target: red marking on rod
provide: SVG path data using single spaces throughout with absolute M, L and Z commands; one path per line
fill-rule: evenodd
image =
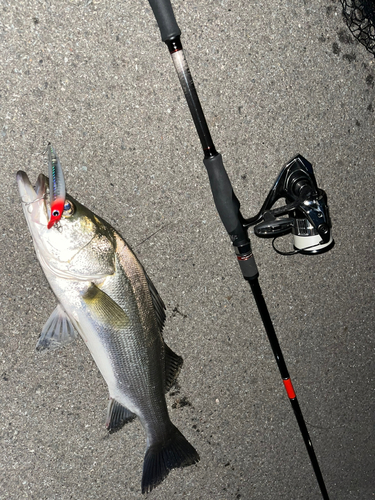
M 283 379 L 283 381 L 287 394 L 290 399 L 292 399 L 296 398 L 296 394 L 295 394 L 293 386 L 291 381 L 290 378 L 288 379 Z

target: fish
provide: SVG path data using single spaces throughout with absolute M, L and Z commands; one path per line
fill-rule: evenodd
M 136 256 L 126 242 L 112 226 L 69 195 L 65 196 L 63 211 L 59 223 L 48 229 L 51 200 L 47 177 L 40 173 L 34 189 L 25 171 L 19 171 L 16 176 L 23 209 L 37 257 L 58 303 L 43 328 L 36 347 L 38 351 L 51 350 L 67 345 L 80 336 L 88 348 L 108 387 L 109 393 L 106 427 L 112 433 L 137 416 L 140 420 L 146 435 L 146 444 L 141 485 L 142 493 L 149 492 L 163 481 L 171 470 L 195 464 L 200 460 L 199 454 L 172 422 L 168 413 L 165 394 L 175 382 L 184 360 L 168 347 L 163 338 L 162 332 L 166 317 L 166 308 L 154 285 Z
M 66 192 L 65 180 L 60 162 L 54 149 L 50 143 L 49 143 L 47 148 L 48 154 L 49 179 L 50 203 L 50 219 L 46 227 L 49 229 L 55 224 L 59 222 L 62 216 Z

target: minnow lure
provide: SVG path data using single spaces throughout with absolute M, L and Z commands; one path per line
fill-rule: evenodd
M 50 219 L 47 226 L 49 229 L 61 219 L 63 213 L 66 193 L 65 182 L 60 162 L 50 142 L 48 145 L 48 157 L 49 179 L 50 203 Z

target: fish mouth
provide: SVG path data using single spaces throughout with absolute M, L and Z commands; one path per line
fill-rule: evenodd
M 38 199 L 36 198 L 41 198 L 45 196 L 46 191 L 48 183 L 48 179 L 43 174 L 39 174 L 36 184 L 34 189 L 26 173 L 21 170 L 17 172 L 16 177 L 18 187 L 23 203 L 32 203 Z
M 39 174 L 34 189 L 26 173 L 22 171 L 18 171 L 16 177 L 18 188 L 22 203 L 23 208 L 27 221 L 47 225 L 48 221 L 47 212 L 48 214 L 49 200 L 48 179 L 44 174 Z

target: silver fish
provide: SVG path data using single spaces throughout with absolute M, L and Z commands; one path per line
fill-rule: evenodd
M 24 212 L 40 264 L 59 303 L 45 325 L 37 344 L 37 350 L 51 349 L 65 345 L 74 340 L 79 332 L 108 386 L 110 398 L 106 425 L 109 430 L 115 430 L 127 422 L 138 416 L 146 432 L 147 440 L 142 479 L 142 493 L 149 492 L 165 478 L 171 469 L 190 465 L 199 461 L 199 454 L 172 423 L 168 414 L 165 397 L 165 393 L 174 383 L 182 364 L 182 358 L 174 353 L 165 343 L 162 336 L 162 331 L 165 320 L 165 307 L 156 290 L 139 261 L 121 236 L 106 222 L 67 194 L 63 214 L 58 224 L 48 229 L 50 206 L 48 179 L 40 173 L 34 190 L 25 172 L 19 171 L 16 176 Z

